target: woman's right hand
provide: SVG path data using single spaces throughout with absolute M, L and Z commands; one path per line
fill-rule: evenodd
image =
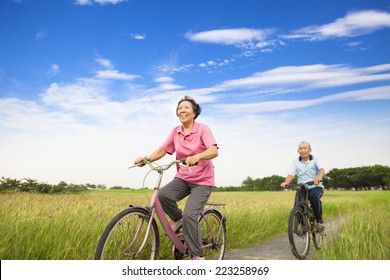
M 135 159 L 134 162 L 135 165 L 141 166 L 145 165 L 144 161 L 144 157 L 139 157 Z

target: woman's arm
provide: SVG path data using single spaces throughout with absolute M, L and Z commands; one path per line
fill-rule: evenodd
M 166 151 L 161 148 L 158 148 L 157 150 L 152 153 L 149 157 L 149 159 L 151 162 L 156 161 L 160 159 L 165 156 L 166 152 Z M 143 162 L 144 158 L 145 157 L 138 157 L 134 162 L 134 164 L 141 164 Z
M 209 148 L 202 152 L 192 156 L 187 157 L 186 162 L 187 167 L 194 165 L 196 165 L 199 161 L 204 160 L 210 160 L 218 156 L 218 147 L 215 145 L 211 145 Z

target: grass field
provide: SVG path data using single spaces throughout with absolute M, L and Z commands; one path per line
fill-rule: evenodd
M 105 227 L 112 218 L 131 203 L 143 205 L 147 204 L 151 191 L 111 190 L 103 190 L 71 195 L 51 195 L 16 193 L 0 195 L 0 260 L 85 260 L 92 259 L 99 239 Z M 323 197 L 324 218 L 329 219 L 336 216 L 345 220 L 345 225 L 340 231 L 338 237 L 316 254 L 319 259 L 358 259 L 369 260 L 390 259 L 390 191 L 326 191 Z M 214 192 L 209 202 L 226 203 L 218 209 L 227 217 L 227 250 L 240 248 L 261 242 L 286 233 L 288 216 L 293 204 L 294 192 Z M 170 259 L 171 245 L 167 238 L 162 234 L 160 259 Z

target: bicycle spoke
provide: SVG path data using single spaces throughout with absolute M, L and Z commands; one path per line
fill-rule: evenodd
M 306 218 L 301 208 L 295 207 L 292 211 L 290 215 L 289 224 L 289 239 L 293 252 L 296 257 L 300 259 L 304 259 L 307 255 L 309 251 L 310 241 L 310 237 L 309 232 L 306 221 Z
M 151 225 L 149 233 L 147 231 L 149 218 L 148 218 L 147 213 L 143 213 L 131 208 L 122 212 L 108 225 L 106 230 L 103 234 L 101 241 L 99 243 L 95 258 L 100 259 L 118 260 L 121 259 L 154 259 L 158 251 L 159 241 L 156 223 L 153 221 Z
M 225 249 L 226 237 L 226 229 L 220 214 L 216 211 L 212 210 L 208 210 L 200 220 L 200 227 L 202 235 L 202 245 L 204 257 L 207 259 L 223 259 Z

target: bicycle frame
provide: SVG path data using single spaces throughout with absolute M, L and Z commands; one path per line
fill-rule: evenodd
M 296 186 L 296 194 L 294 202 L 294 206 L 290 213 L 288 228 L 288 236 L 293 254 L 299 259 L 305 259 L 309 253 L 310 247 L 310 240 L 314 241 L 314 246 L 316 250 L 320 250 L 323 236 L 323 229 L 318 229 L 316 226 L 316 222 L 314 212 L 311 204 L 309 201 L 309 186 L 314 184 L 314 182 L 306 182 L 308 183 L 298 185 L 292 184 L 288 185 L 288 187 Z
M 158 179 L 147 206 L 129 204 L 129 208 L 125 209 L 116 215 L 110 222 L 105 229 L 99 241 L 95 254 L 95 259 L 155 259 L 160 250 L 161 227 L 158 226 L 157 217 L 165 233 L 173 245 L 172 252 L 173 259 L 182 259 L 185 257 L 192 257 L 190 250 L 186 245 L 184 240 L 182 231 L 172 228 L 164 211 L 158 196 L 159 191 L 164 171 L 176 164 L 191 171 L 184 163 L 183 161 L 175 160 L 165 165 L 152 164 L 147 157 L 139 163 L 128 168 L 131 168 L 148 164 L 151 170 L 146 174 L 143 185 L 145 188 L 145 180 L 150 172 L 155 171 L 159 173 Z M 201 247 L 206 250 L 205 255 L 211 259 L 223 259 L 226 243 L 226 218 L 217 210 L 212 207 L 201 208 L 198 219 L 199 225 L 202 232 L 202 238 Z M 225 204 L 206 204 L 211 206 L 223 205 Z
M 163 175 L 163 171 L 168 169 L 172 165 L 175 163 L 180 164 L 182 161 L 175 161 L 170 165 L 163 167 L 154 167 L 150 162 L 146 162 L 152 170 L 156 170 L 159 174 L 156 187 L 155 187 L 148 206 L 146 210 L 150 212 L 150 217 L 148 225 L 146 234 L 142 244 L 139 249 L 137 253 L 141 252 L 146 242 L 154 216 L 157 215 L 158 218 L 164 230 L 168 237 L 180 253 L 185 254 L 187 253 L 187 248 L 181 241 L 178 236 L 173 230 L 170 225 L 160 202 L 158 198 L 158 193 L 161 183 Z
M 311 216 L 309 212 L 309 210 L 313 211 L 311 205 L 309 205 L 309 190 L 308 186 L 314 183 L 312 182 L 313 181 L 302 184 L 300 184 L 296 185 L 297 187 L 295 201 L 295 206 L 298 206 L 302 208 L 304 216 L 307 218 L 308 223 L 306 225 L 305 223 L 306 230 L 310 230 L 311 231 L 313 225 L 312 224 L 312 219 L 314 218 L 314 214 L 313 212 Z M 303 189 L 305 193 L 305 197 L 300 196 L 299 192 L 302 191 Z M 290 185 L 290 186 L 294 186 L 294 185 Z
M 298 186 L 296 198 L 296 205 L 302 207 L 303 209 L 304 216 L 308 218 L 307 219 L 308 223 L 305 223 L 305 227 L 309 227 L 310 223 L 311 223 L 309 213 L 309 208 L 310 208 L 309 204 L 309 200 L 308 198 L 309 194 L 309 190 L 306 184 L 300 184 Z M 305 194 L 304 198 L 299 199 L 300 195 L 299 192 L 303 189 L 305 193 Z M 305 229 L 308 230 L 308 228 Z

